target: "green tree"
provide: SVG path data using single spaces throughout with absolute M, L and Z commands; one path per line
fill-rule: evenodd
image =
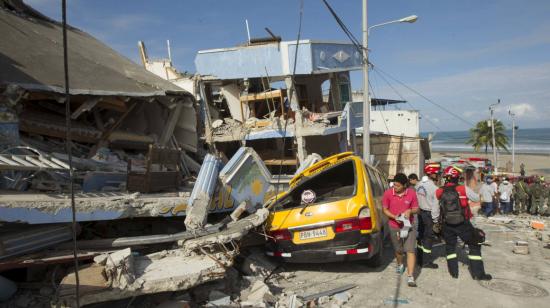
M 470 139 L 466 141 L 466 144 L 471 144 L 476 152 L 483 146 L 486 154 L 488 151 L 488 147 L 493 148 L 492 143 L 492 130 L 490 124 L 490 120 L 483 120 L 478 122 L 474 128 L 470 129 Z M 507 147 L 508 143 L 508 138 L 505 134 L 505 128 L 502 122 L 498 120 L 494 120 L 495 140 L 495 144 L 497 149 L 503 149 L 509 152 Z

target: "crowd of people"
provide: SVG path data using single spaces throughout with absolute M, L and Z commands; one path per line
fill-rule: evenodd
M 443 239 L 445 243 L 445 256 L 449 273 L 452 278 L 458 278 L 459 273 L 458 260 L 456 248 L 459 240 L 468 246 L 468 255 L 470 270 L 473 280 L 491 280 L 492 276 L 485 272 L 484 266 L 481 254 L 481 245 L 485 240 L 485 234 L 470 222 L 473 215 L 471 208 L 480 204 L 481 199 L 480 194 L 470 187 L 471 182 L 474 178 L 472 169 L 464 171 L 457 167 L 450 166 L 440 171 L 440 164 L 428 164 L 424 169 L 425 174 L 421 179 L 415 174 L 406 175 L 402 173 L 396 174 L 390 188 L 385 191 L 382 201 L 384 214 L 388 217 L 391 239 L 395 250 L 397 267 L 396 272 L 400 274 L 407 271 L 407 282 L 410 287 L 417 287 L 414 275 L 416 265 L 424 268 L 437 269 L 438 265 L 434 261 L 432 249 L 435 240 L 439 238 Z M 505 186 L 497 195 L 501 197 L 507 189 Z M 505 204 L 507 210 L 511 205 Z
M 482 214 L 487 217 L 495 215 L 496 213 L 505 214 L 520 214 L 529 213 L 533 215 L 550 216 L 550 208 L 545 207 L 546 200 L 550 200 L 550 189 L 546 183 L 544 177 L 535 176 L 529 179 L 533 180 L 528 182 L 526 177 L 522 176 L 512 181 L 507 177 L 485 176 L 479 192 L 481 199 Z

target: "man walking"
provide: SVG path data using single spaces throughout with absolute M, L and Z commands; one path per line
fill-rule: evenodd
M 443 221 L 443 235 L 445 242 L 448 269 L 450 274 L 453 278 L 458 278 L 458 261 L 456 251 L 457 238 L 460 237 L 461 240 L 468 245 L 469 251 L 470 268 L 472 275 L 475 280 L 491 280 L 493 277 L 485 272 L 481 254 L 481 248 L 479 234 L 473 226 L 470 221 L 472 214 L 470 210 L 465 186 L 458 184 L 461 172 L 461 170 L 452 166 L 448 166 L 443 173 L 446 180 L 446 184 L 436 192 L 441 208 L 441 217 Z
M 480 197 L 481 195 L 482 208 L 484 215 L 487 217 L 491 216 L 493 212 L 493 201 L 495 198 L 496 194 L 496 190 L 492 184 L 492 178 L 490 177 L 486 177 L 484 182 L 481 187 L 479 191 Z
M 502 215 L 503 214 L 508 214 L 512 212 L 511 201 L 512 194 L 513 190 L 513 185 L 509 183 L 509 181 L 508 177 L 505 177 L 501 184 L 500 184 L 498 189 L 499 193 L 500 205 Z
M 418 229 L 417 252 L 418 264 L 424 268 L 438 269 L 438 265 L 433 263 L 432 252 L 432 248 L 434 236 L 434 224 L 437 224 L 439 219 L 439 204 L 436 196 L 436 192 L 438 188 L 434 182 L 437 182 L 440 169 L 439 166 L 426 165 L 424 169 L 425 176 L 419 184 L 417 188 L 417 195 L 420 211 L 418 215 Z
M 397 271 L 400 275 L 404 271 L 403 256 L 406 252 L 407 272 L 408 277 L 407 282 L 410 287 L 416 287 L 416 283 L 413 276 L 416 261 L 415 254 L 416 229 L 412 228 L 414 222 L 412 216 L 418 212 L 418 203 L 416 193 L 413 189 L 407 188 L 408 178 L 404 173 L 399 173 L 394 176 L 394 186 L 385 191 L 382 201 L 383 207 L 383 212 L 389 219 L 390 234 L 396 257 L 397 267 Z
M 524 180 L 524 177 L 520 177 L 516 184 L 514 186 L 514 201 L 515 199 L 514 208 L 514 212 L 517 214 L 521 214 L 527 212 L 528 203 L 529 199 L 528 187 Z

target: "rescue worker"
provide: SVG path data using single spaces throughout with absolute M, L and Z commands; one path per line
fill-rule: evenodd
M 420 211 L 418 215 L 418 228 L 417 251 L 417 263 L 424 268 L 438 269 L 438 265 L 433 263 L 432 252 L 432 248 L 434 237 L 434 224 L 438 224 L 439 220 L 439 204 L 436 196 L 436 192 L 438 188 L 436 184 L 440 170 L 440 165 L 429 165 L 431 164 L 425 166 L 424 170 L 425 176 L 423 177 L 416 190 Z
M 533 215 L 537 215 L 537 214 L 541 215 L 545 212 L 543 212 L 544 200 L 546 196 L 546 192 L 544 187 L 541 183 L 541 178 L 536 176 L 535 183 L 529 188 L 529 192 L 531 200 L 531 208 L 530 213 Z
M 529 199 L 528 187 L 526 183 L 525 182 L 524 177 L 520 177 L 519 179 L 514 186 L 514 201 L 515 199 L 514 208 L 514 213 L 519 214 L 527 212 L 528 205 Z
M 458 185 L 460 175 L 462 171 L 454 166 L 448 166 L 443 173 L 446 181 L 445 185 L 437 190 L 436 195 L 439 200 L 441 208 L 441 217 L 443 221 L 443 236 L 445 241 L 446 255 L 448 268 L 450 275 L 454 278 L 458 278 L 458 260 L 456 250 L 457 238 L 459 237 L 469 248 L 469 253 L 470 269 L 473 279 L 478 280 L 491 280 L 492 276 L 484 272 L 484 266 L 481 255 L 481 249 L 479 233 L 472 225 L 470 221 L 473 215 L 470 210 L 468 195 L 472 196 L 472 193 L 468 194 L 465 185 Z M 479 200 L 471 200 L 476 202 Z

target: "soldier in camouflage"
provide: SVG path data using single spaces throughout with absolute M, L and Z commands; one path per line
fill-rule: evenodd
M 541 182 L 541 178 L 537 177 L 534 184 L 533 183 L 529 189 L 529 190 L 531 201 L 531 214 L 534 215 L 538 214 L 540 215 L 544 214 L 543 210 L 544 202 L 545 199 L 547 194 L 545 189 Z
M 525 182 L 523 177 L 520 177 L 519 179 L 514 186 L 514 213 L 519 214 L 527 212 L 528 208 L 529 196 L 528 187 L 526 183 Z

